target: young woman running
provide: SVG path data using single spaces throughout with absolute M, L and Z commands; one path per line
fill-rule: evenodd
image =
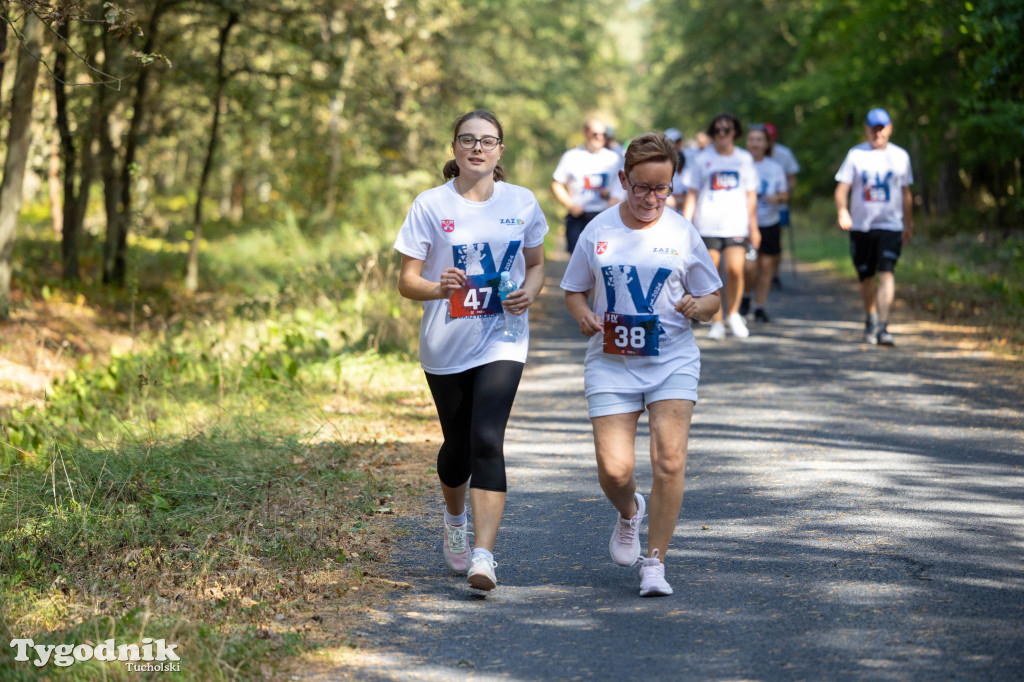
M 489 591 L 497 585 L 493 552 L 507 491 L 503 450 L 504 434 L 527 354 L 528 326 L 514 339 L 505 334 L 504 311 L 523 316 L 544 286 L 543 239 L 549 227 L 534 195 L 527 189 L 507 183 L 499 161 L 504 150 L 502 126 L 492 112 L 477 110 L 465 114 L 455 122 L 451 147 L 455 157 L 442 170 L 447 182 L 417 196 L 396 239 L 395 248 L 403 255 L 398 289 L 404 297 L 424 302 L 420 334 L 420 361 L 435 403 L 444 439 L 437 456 L 437 470 L 445 503 L 442 546 L 444 561 L 455 574 L 467 574 L 470 587 Z M 498 294 L 499 274 L 506 270 L 521 286 L 502 303 Z M 467 538 L 466 492 L 468 488 L 473 517 L 474 546 L 471 554 Z
M 649 507 L 648 553 L 640 569 L 640 596 L 661 596 L 673 593 L 665 577 L 664 561 L 682 504 L 689 428 L 695 402 L 701 363 L 689 319 L 708 321 L 720 307 L 721 279 L 697 231 L 687 219 L 666 208 L 678 159 L 674 145 L 661 133 L 644 133 L 630 143 L 619 179 L 628 199 L 598 215 L 582 233 L 562 280 L 567 308 L 590 341 L 585 360 L 585 389 L 594 436 L 599 483 L 618 513 L 608 548 L 615 564 L 632 566 L 641 558 L 639 527 Z M 634 474 L 637 422 L 644 409 L 649 409 L 650 452 L 653 474 L 649 506 L 638 489 Z M 591 309 L 588 297 L 592 292 L 594 305 Z
M 744 289 L 743 276 L 748 241 L 756 249 L 761 245 L 756 212 L 758 178 L 750 153 L 735 146 L 735 141 L 742 133 L 740 121 L 730 114 L 723 113 L 716 116 L 708 126 L 707 132 L 713 143 L 698 154 L 693 164 L 688 164 L 684 170 L 683 181 L 688 189 L 682 214 L 695 224 L 717 268 L 723 260 L 726 281 L 722 308 L 725 313 L 725 320 L 734 336 L 743 338 L 750 334 L 739 310 Z M 715 315 L 707 335 L 708 339 L 721 340 L 725 335 L 722 310 Z
M 780 207 L 789 203 L 788 178 L 783 167 L 771 158 L 773 142 L 764 124 L 750 124 L 746 139 L 747 149 L 752 156 L 759 180 L 757 195 L 757 215 L 761 244 L 757 251 L 756 262 L 747 261 L 751 266 L 745 270 L 745 291 L 744 299 L 748 299 L 750 290 L 754 290 L 754 321 L 765 323 L 771 321 L 764 308 L 774 275 L 778 270 L 778 265 L 781 255 L 781 230 Z

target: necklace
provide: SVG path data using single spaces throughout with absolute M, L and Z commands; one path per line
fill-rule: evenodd
M 461 197 L 466 198 L 464 192 L 459 186 L 458 180 L 459 180 L 461 176 L 457 176 L 453 181 L 453 185 L 458 193 Z M 494 184 L 492 183 L 489 194 L 480 202 L 485 202 L 490 199 L 493 194 L 494 190 Z M 472 201 L 472 200 L 466 199 Z

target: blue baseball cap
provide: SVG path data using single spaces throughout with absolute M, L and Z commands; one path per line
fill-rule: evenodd
M 876 108 L 869 111 L 866 118 L 866 123 L 869 127 L 882 126 L 887 126 L 891 124 L 891 119 L 887 111 L 881 108 Z

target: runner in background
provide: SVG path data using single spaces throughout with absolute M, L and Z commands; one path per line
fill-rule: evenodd
M 869 344 L 894 345 L 894 337 L 888 326 L 895 290 L 894 270 L 904 244 L 911 240 L 913 231 L 913 199 L 910 187 L 914 182 L 909 154 L 902 148 L 889 142 L 892 131 L 892 121 L 886 110 L 876 108 L 868 112 L 864 127 L 867 141 L 851 148 L 835 177 L 838 184 L 834 194 L 839 226 L 850 233 L 851 256 L 860 281 L 862 302 L 866 313 L 864 339 Z
M 593 431 L 600 486 L 617 512 L 608 548 L 615 564 L 632 567 L 641 558 L 640 526 L 649 508 L 648 551 L 640 569 L 640 596 L 661 596 L 673 593 L 665 577 L 665 559 L 682 505 L 690 423 L 696 399 L 701 360 L 689 319 L 708 320 L 720 306 L 721 279 L 699 235 L 690 222 L 673 211 L 664 211 L 678 159 L 675 147 L 663 134 L 650 132 L 635 138 L 629 145 L 619 180 L 628 197 L 624 202 L 601 213 L 587 226 L 568 264 L 562 283 L 568 309 L 579 324 L 581 333 L 590 338 L 585 360 L 585 389 Z M 649 409 L 650 453 L 653 475 L 649 506 L 638 489 L 635 474 L 635 440 L 639 416 Z
M 591 118 L 583 125 L 584 145 L 568 150 L 563 154 L 554 172 L 551 188 L 555 197 L 568 211 L 565 220 L 567 250 L 571 254 L 580 235 L 587 224 L 600 212 L 622 199 L 621 195 L 612 189 L 617 172 L 622 166 L 622 157 L 605 146 L 606 124 L 595 118 Z
M 759 230 L 761 234 L 761 243 L 756 252 L 756 260 L 747 259 L 744 280 L 746 289 L 740 309 L 740 314 L 745 316 L 749 305 L 750 293 L 754 289 L 754 322 L 768 323 L 770 319 L 765 309 L 766 302 L 774 273 L 780 260 L 781 244 L 780 207 L 788 201 L 788 185 L 785 170 L 769 157 L 773 143 L 767 132 L 765 124 L 751 124 L 748 128 L 746 141 L 747 149 L 753 157 L 759 180 L 757 195 L 757 215 Z
M 417 196 L 394 243 L 402 258 L 398 289 L 405 298 L 424 302 L 420 333 L 420 361 L 435 403 L 444 439 L 437 456 L 437 469 L 445 504 L 442 532 L 442 554 L 447 566 L 457 574 L 467 574 L 470 587 L 489 591 L 497 585 L 493 552 L 507 493 L 503 446 L 506 427 L 528 351 L 528 317 L 525 332 L 512 340 L 505 335 L 503 312 L 523 315 L 539 295 L 544 281 L 543 238 L 549 229 L 537 200 L 528 189 L 507 183 L 499 161 L 504 150 L 502 126 L 491 112 L 479 110 L 465 114 L 455 122 L 451 147 L 455 157 L 443 167 L 444 183 Z M 497 291 L 499 273 L 506 270 L 521 287 L 506 298 L 503 310 Z M 473 517 L 474 545 L 471 555 L 467 538 L 466 492 L 468 488 Z
M 787 176 L 787 194 L 791 197 L 795 189 L 796 183 L 796 176 L 800 169 L 799 165 L 791 149 L 777 141 L 777 132 L 775 126 L 770 122 L 766 122 L 764 126 L 772 141 L 772 150 L 769 154 L 770 158 L 782 166 Z M 790 227 L 791 220 L 790 215 L 790 207 L 787 199 L 786 203 L 779 206 L 780 222 L 780 228 Z M 781 289 L 781 280 L 778 273 L 781 261 L 781 250 L 780 257 L 775 263 L 771 281 L 772 285 Z M 791 231 L 790 234 L 791 247 L 796 242 Z M 797 254 L 791 253 L 790 258 L 795 259 Z
M 735 146 L 735 140 L 743 133 L 739 120 L 729 113 L 720 113 L 710 123 L 707 130 L 713 144 L 697 155 L 693 164 L 684 169 L 683 180 L 688 190 L 682 215 L 693 222 L 703 239 L 717 268 L 724 264 L 725 278 L 725 293 L 722 304 L 731 333 L 740 339 L 749 336 L 748 327 L 739 312 L 744 286 L 744 266 L 748 243 L 757 249 L 761 240 L 756 215 L 758 179 L 751 154 Z M 715 315 L 707 335 L 708 339 L 721 340 L 726 336 L 721 308 Z

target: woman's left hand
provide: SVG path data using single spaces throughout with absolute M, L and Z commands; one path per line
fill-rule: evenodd
M 509 294 L 502 303 L 506 311 L 516 315 L 521 315 L 533 302 L 529 294 L 523 287 Z

